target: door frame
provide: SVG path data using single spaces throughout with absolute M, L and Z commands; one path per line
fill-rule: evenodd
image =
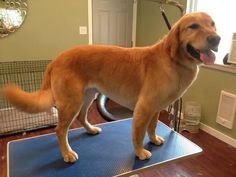
M 136 33 L 137 17 L 137 6 L 138 2 L 137 0 L 133 0 L 133 11 L 132 28 L 132 47 L 135 47 L 136 45 Z M 92 14 L 93 16 L 92 11 L 92 1 L 94 0 L 88 0 L 88 27 L 89 31 L 88 29 L 89 44 L 93 44 L 93 40 L 92 33 L 93 35 L 93 30 L 92 21 L 93 23 Z

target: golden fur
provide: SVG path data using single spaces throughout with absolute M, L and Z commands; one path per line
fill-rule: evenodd
M 210 16 L 204 13 L 193 13 L 184 16 L 175 24 L 171 30 L 161 41 L 154 45 L 149 47 L 131 48 L 126 48 L 111 46 L 79 46 L 62 53 L 58 56 L 49 64 L 45 73 L 41 89 L 33 93 L 27 93 L 13 85 L 8 85 L 2 89 L 2 94 L 5 98 L 19 109 L 28 112 L 38 112 L 45 111 L 55 105 L 58 109 L 59 117 L 58 124 L 56 130 L 63 158 L 67 162 L 75 162 L 78 158 L 77 154 L 71 148 L 68 142 L 67 133 L 69 127 L 74 118 L 78 117 L 81 123 L 89 133 L 94 134 L 100 133 L 101 129 L 90 124 L 87 120 L 87 111 L 92 101 L 96 98 L 97 92 L 101 92 L 113 100 L 126 107 L 134 111 L 133 118 L 132 132 L 134 149 L 137 156 L 142 160 L 147 159 L 151 157 L 151 153 L 143 148 L 143 140 L 146 130 L 152 143 L 159 145 L 164 142 L 163 138 L 155 134 L 158 112 L 165 108 L 181 96 L 197 77 L 198 71 L 198 67 L 202 62 L 191 55 L 187 49 L 189 44 L 200 54 L 206 58 L 212 58 L 212 53 L 210 49 L 216 51 L 219 43 L 219 37 L 217 36 L 214 24 Z M 215 42 L 209 42 L 212 37 Z

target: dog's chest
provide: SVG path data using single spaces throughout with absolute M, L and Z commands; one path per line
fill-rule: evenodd
M 197 77 L 198 71 L 198 69 L 197 69 L 193 71 L 195 72 L 191 72 L 185 73 L 186 72 L 180 73 L 176 73 L 169 77 L 167 82 L 160 86 L 156 85 L 157 87 L 161 87 L 163 89 L 158 89 L 160 93 L 156 92 L 155 99 L 156 99 L 158 103 L 157 104 L 162 108 L 164 108 L 172 103 L 179 98 L 182 97 L 187 90 L 192 84 Z

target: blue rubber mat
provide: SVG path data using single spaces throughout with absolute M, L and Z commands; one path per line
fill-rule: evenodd
M 202 149 L 181 135 L 172 130 L 159 121 L 157 128 L 157 134 L 162 136 L 165 140 L 164 144 L 160 146 L 156 146 L 150 143 L 147 136 L 145 136 L 144 143 L 145 147 L 152 152 L 152 156 L 149 160 L 141 161 L 136 157 L 133 150 L 131 133 L 132 119 L 128 119 L 126 120 L 118 121 L 97 125 L 102 128 L 102 132 L 97 135 L 88 135 L 83 128 L 75 129 L 69 131 L 69 140 L 71 147 L 79 154 L 79 160 L 73 164 L 66 164 L 63 160 L 61 156 L 57 139 L 56 134 L 51 134 L 32 138 L 13 141 L 8 144 L 8 177 L 109 177 L 119 175 L 128 176 L 137 173 L 142 170 L 146 169 L 168 162 L 190 156 L 198 154 L 203 151 Z

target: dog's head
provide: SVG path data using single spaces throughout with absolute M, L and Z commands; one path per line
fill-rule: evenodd
M 214 63 L 215 57 L 214 51 L 218 51 L 218 47 L 220 40 L 220 38 L 216 31 L 215 23 L 209 15 L 201 12 L 191 13 L 184 16 L 175 24 L 167 36 L 167 47 L 169 51 L 172 58 L 175 58 L 176 55 L 184 56 L 190 60 L 198 64 L 204 63 L 205 64 L 210 64 Z

